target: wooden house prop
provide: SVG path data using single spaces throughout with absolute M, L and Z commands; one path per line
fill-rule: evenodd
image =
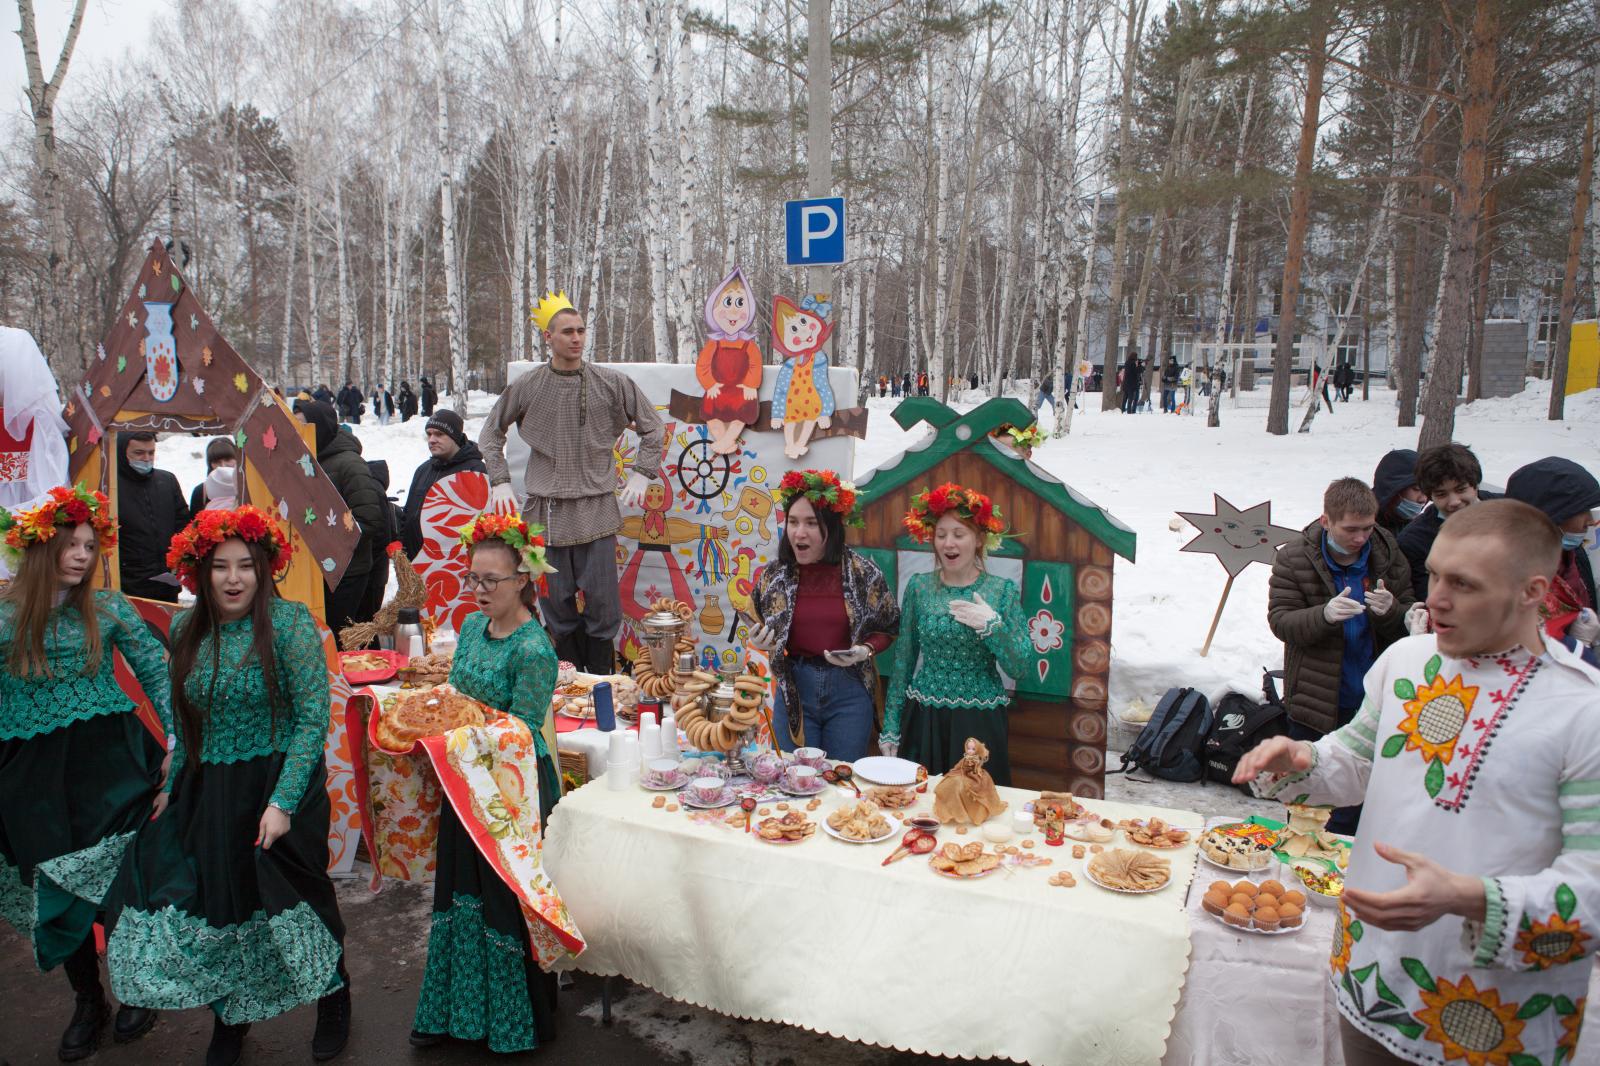
M 224 339 L 160 242 L 153 242 L 131 293 L 95 354 L 89 372 L 65 405 L 71 478 L 103 491 L 117 504 L 117 432 L 143 430 L 166 434 L 228 435 L 239 449 L 239 500 L 275 513 L 295 546 L 294 560 L 278 586 L 284 597 L 306 603 L 320 620 L 323 616 L 323 589 L 336 587 L 360 539 L 359 528 L 336 488 L 316 462 L 312 432 Z M 120 588 L 120 561 L 116 549 L 103 554 L 99 584 Z
M 945 482 L 955 482 L 991 495 L 1013 534 L 988 558 L 988 570 L 1018 583 L 1034 655 L 1027 676 L 1017 678 L 1008 718 L 1013 784 L 1021 788 L 1066 790 L 1081 796 L 1103 796 L 1114 558 L 1135 559 L 1136 534 L 1121 522 L 989 434 L 1004 424 L 1029 425 L 1033 420 L 1026 406 L 1014 399 L 992 399 L 963 416 L 930 397 L 913 397 L 900 404 L 892 416 L 906 430 L 925 420 L 935 432 L 923 442 L 857 480 L 866 527 L 852 533 L 852 544 L 874 560 L 901 593 L 911 574 L 933 570 L 933 554 L 906 534 L 901 523 L 914 495 Z M 885 676 L 893 667 L 894 646 L 879 659 Z

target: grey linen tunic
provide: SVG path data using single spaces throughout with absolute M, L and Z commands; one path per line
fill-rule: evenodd
M 525 519 L 545 526 L 547 543 L 554 547 L 585 544 L 617 533 L 621 524 L 612 447 L 625 430 L 632 427 L 641 437 L 634 469 L 648 477 L 658 477 L 664 439 L 664 424 L 638 385 L 624 373 L 584 362 L 576 372 L 561 373 L 546 363 L 530 371 L 505 388 L 486 420 L 478 441 L 492 486 L 512 481 L 505 456 L 506 433 L 513 424 L 531 451 L 523 481 Z

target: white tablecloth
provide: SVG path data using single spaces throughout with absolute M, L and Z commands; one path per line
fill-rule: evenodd
M 1194 865 L 1194 846 L 1171 852 L 1174 878 L 1162 892 L 1141 896 L 1118 895 L 1090 885 L 1068 848 L 1034 848 L 1056 864 L 957 883 L 937 876 L 917 855 L 883 868 L 893 844 L 849 845 L 819 833 L 799 846 L 770 846 L 736 828 L 702 823 L 651 806 L 652 795 L 637 788 L 613 792 L 596 782 L 564 797 L 552 816 L 544 846 L 545 863 L 589 944 L 575 967 L 600 975 L 621 975 L 674 999 L 742 1018 L 783 1022 L 857 1041 L 908 1050 L 966 1057 L 995 1056 L 1037 1064 L 1159 1062 L 1189 962 L 1189 922 L 1182 906 Z M 1098 801 L 1094 806 L 1112 818 L 1155 815 L 1184 825 L 1199 825 L 1197 814 Z M 1066 867 L 1079 877 L 1076 888 L 1051 887 L 1050 874 Z M 830 789 L 818 819 L 847 798 Z M 946 829 L 940 839 L 964 842 L 982 838 Z M 1033 794 L 1003 789 L 1013 807 Z M 932 788 L 916 809 L 931 808 Z

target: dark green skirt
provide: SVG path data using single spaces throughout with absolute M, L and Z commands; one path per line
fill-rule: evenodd
M 527 928 L 517 896 L 484 859 L 449 803 L 444 803 L 440 814 L 433 909 L 425 970 L 413 1027 L 417 1032 L 471 1041 L 486 1041 L 490 1052 L 505 1053 L 529 1050 L 553 1040 L 556 1034 L 556 975 L 542 971 L 531 953 Z M 537 759 L 542 828 L 560 794 L 560 785 L 553 761 L 547 753 Z
M 224 764 L 185 765 L 177 779 L 168 811 L 142 828 L 128 849 L 123 868 L 107 899 L 108 963 L 114 992 L 122 1003 L 173 1011 L 209 1005 L 226 1024 L 237 1024 L 269 1019 L 339 988 L 344 929 L 327 869 L 329 816 L 325 766 L 319 761 L 299 810 L 291 815 L 290 830 L 267 850 L 255 845 L 259 822 L 278 779 L 284 757 L 281 753 Z
M 46 971 L 66 960 L 87 938 L 134 833 L 148 819 L 159 783 L 163 748 L 132 711 L 76 720 L 58 729 L 28 738 L 0 741 L 0 915 L 32 942 L 36 964 Z
M 1007 786 L 1011 783 L 1008 748 L 1007 706 L 991 709 L 973 708 L 951 708 L 931 706 L 908 700 L 902 712 L 902 741 L 899 756 L 926 766 L 931 776 L 945 773 L 963 759 L 965 742 L 970 736 L 988 747 L 989 757 L 985 767 L 995 784 Z

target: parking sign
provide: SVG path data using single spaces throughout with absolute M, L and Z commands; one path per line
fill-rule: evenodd
M 842 196 L 788 201 L 785 205 L 786 265 L 793 266 L 839 265 L 845 261 L 845 201 Z

